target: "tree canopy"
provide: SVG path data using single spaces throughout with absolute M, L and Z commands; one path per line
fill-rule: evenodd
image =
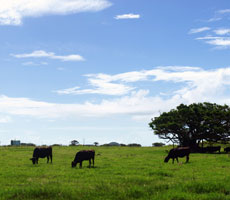
M 76 140 L 73 140 L 69 143 L 72 143 L 69 145 L 74 146 L 75 146 L 79 144 L 80 143 Z
M 94 145 L 97 146 L 98 146 L 99 143 L 98 142 L 94 142 Z
M 200 141 L 217 142 L 225 142 L 229 141 L 230 137 L 230 107 L 226 105 L 221 105 L 205 102 L 203 103 L 196 103 L 189 105 L 180 104 L 177 108 L 163 113 L 158 117 L 153 118 L 149 124 L 149 126 L 154 130 L 154 134 L 158 135 L 160 139 L 166 139 L 174 143 L 177 143 L 184 146 L 195 146 L 199 145 Z

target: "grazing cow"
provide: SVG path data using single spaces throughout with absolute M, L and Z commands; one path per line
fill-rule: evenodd
M 87 160 L 89 160 L 89 167 L 91 167 L 91 158 L 93 162 L 93 166 L 94 166 L 94 162 L 95 152 L 94 150 L 84 150 L 77 152 L 77 153 L 74 160 L 71 164 L 72 164 L 72 168 L 75 167 L 76 167 L 77 163 L 80 163 L 80 168 L 82 168 L 82 161 Z
M 168 154 L 169 155 L 165 158 L 164 162 L 168 162 L 171 157 L 173 161 L 174 164 L 174 159 L 176 159 L 178 163 L 178 157 L 182 157 L 186 156 L 186 164 L 189 160 L 189 155 L 191 151 L 190 147 L 179 147 L 177 148 L 171 149 Z
M 226 147 L 225 149 L 224 147 L 224 151 L 227 153 L 230 152 L 230 147 Z
M 38 164 L 38 160 L 39 158 L 43 158 L 47 157 L 47 164 L 49 161 L 49 157 L 51 161 L 52 164 L 52 147 L 36 147 L 33 152 L 33 158 L 29 159 L 32 160 L 33 165 L 34 164 Z
M 205 147 L 206 152 L 211 153 L 215 153 L 213 152 L 219 151 L 220 154 L 221 146 L 207 146 L 209 147 Z

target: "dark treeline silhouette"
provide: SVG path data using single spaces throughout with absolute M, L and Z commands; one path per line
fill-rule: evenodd
M 24 146 L 37 146 L 33 143 L 22 143 L 19 145 Z
M 134 143 L 126 144 L 121 143 L 121 144 L 115 142 L 111 142 L 111 143 L 100 145 L 103 146 L 109 146 L 107 147 L 111 146 L 115 146 L 128 147 L 141 147 L 141 144 Z
M 152 143 L 152 146 L 156 147 L 160 147 L 166 145 L 164 143 L 158 142 L 154 142 L 156 143 Z

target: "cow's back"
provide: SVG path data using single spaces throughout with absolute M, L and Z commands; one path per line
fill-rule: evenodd
M 83 160 L 89 160 L 93 158 L 94 158 L 95 154 L 95 151 L 93 150 L 81 150 L 83 151 L 79 151 L 76 155 L 75 159 L 80 161 Z
M 177 147 L 179 148 L 172 149 L 170 150 L 169 155 L 171 157 L 183 157 L 189 154 L 190 154 L 190 148 L 188 147 Z
M 52 147 L 44 147 L 38 148 L 38 147 L 34 149 L 33 157 L 44 158 L 48 156 L 52 156 Z

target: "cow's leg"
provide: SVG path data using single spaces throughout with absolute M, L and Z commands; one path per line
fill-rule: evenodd
M 178 157 L 176 157 L 177 163 L 179 162 L 178 159 Z
M 174 165 L 174 159 L 176 158 L 172 158 L 173 161 L 172 162 Z
M 91 168 L 91 159 L 89 159 L 89 168 Z
M 80 163 L 80 168 L 82 168 L 82 160 Z
M 38 165 L 38 159 L 40 158 L 36 158 L 36 162 Z
M 50 155 L 50 158 L 52 164 L 52 155 Z
M 186 164 L 189 160 L 189 155 L 187 155 L 186 158 Z
M 49 156 L 47 156 L 47 163 L 49 163 Z

